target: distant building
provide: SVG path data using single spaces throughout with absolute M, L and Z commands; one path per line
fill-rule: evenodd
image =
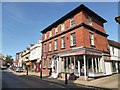
M 41 41 L 43 40 L 38 40 L 38 43 L 33 45 L 33 46 L 30 47 L 30 58 L 29 58 L 32 64 L 31 67 L 33 72 L 34 71 L 39 71 L 37 70 L 38 68 L 38 63 L 40 62 L 42 53 L 42 45 Z
M 24 51 L 23 49 L 22 56 L 22 67 L 25 68 L 26 68 L 26 65 L 30 71 L 32 69 L 30 68 L 32 64 L 30 61 L 30 48 L 27 47 Z
M 5 65 L 5 62 L 6 56 L 0 53 L 0 67 Z
M 107 73 L 111 74 L 116 73 L 120 73 L 120 43 L 112 40 L 108 40 L 110 50 L 111 60 L 107 63 L 109 63 L 109 67 L 107 69 L 110 71 Z
M 106 75 L 107 72 L 105 68 L 105 64 L 107 60 L 110 60 L 110 55 L 109 51 L 107 38 L 108 34 L 106 34 L 104 27 L 104 23 L 108 22 L 107 21 L 88 8 L 82 4 L 67 14 L 56 21 L 52 24 L 40 32 L 42 32 L 42 67 L 43 73 L 49 73 L 49 68 L 52 67 L 52 70 L 55 69 L 56 75 L 63 73 L 61 72 L 66 72 L 66 71 L 70 73 L 74 73 L 74 75 L 79 76 L 79 77 L 84 76 L 85 80 L 87 80 L 87 77 L 95 77 L 102 76 Z
M 16 52 L 16 59 L 18 62 L 18 67 L 22 67 L 22 52 L 18 52 L 17 54 Z
M 17 67 L 18 67 L 18 60 L 14 60 L 16 61 L 13 61 L 13 65 Z

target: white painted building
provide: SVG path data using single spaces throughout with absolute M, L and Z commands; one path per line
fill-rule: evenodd
M 30 48 L 30 58 L 29 58 L 32 63 L 32 70 L 35 71 L 37 70 L 38 63 L 40 62 L 42 53 L 42 45 L 41 40 L 38 40 L 38 43 L 34 45 L 31 47 Z
M 2 54 L 0 52 L 0 67 L 3 66 L 4 66 L 6 57 Z
M 120 43 L 112 40 L 108 40 L 109 46 L 110 51 L 111 59 L 110 61 L 106 63 L 106 74 L 108 74 L 119 73 L 120 71 Z

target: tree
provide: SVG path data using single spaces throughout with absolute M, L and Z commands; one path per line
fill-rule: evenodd
M 5 63 L 8 67 L 8 64 L 12 65 L 13 63 L 13 59 L 11 55 L 7 55 L 5 61 L 7 63 Z

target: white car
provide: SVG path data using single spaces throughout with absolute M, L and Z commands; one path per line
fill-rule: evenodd
M 22 72 L 24 70 L 20 67 L 17 67 L 15 71 L 18 72 Z

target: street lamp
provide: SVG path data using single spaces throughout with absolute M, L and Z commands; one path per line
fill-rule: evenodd
M 120 16 L 116 16 L 118 17 L 115 17 L 116 22 L 120 24 Z
M 42 78 L 42 64 L 40 60 L 40 78 Z

